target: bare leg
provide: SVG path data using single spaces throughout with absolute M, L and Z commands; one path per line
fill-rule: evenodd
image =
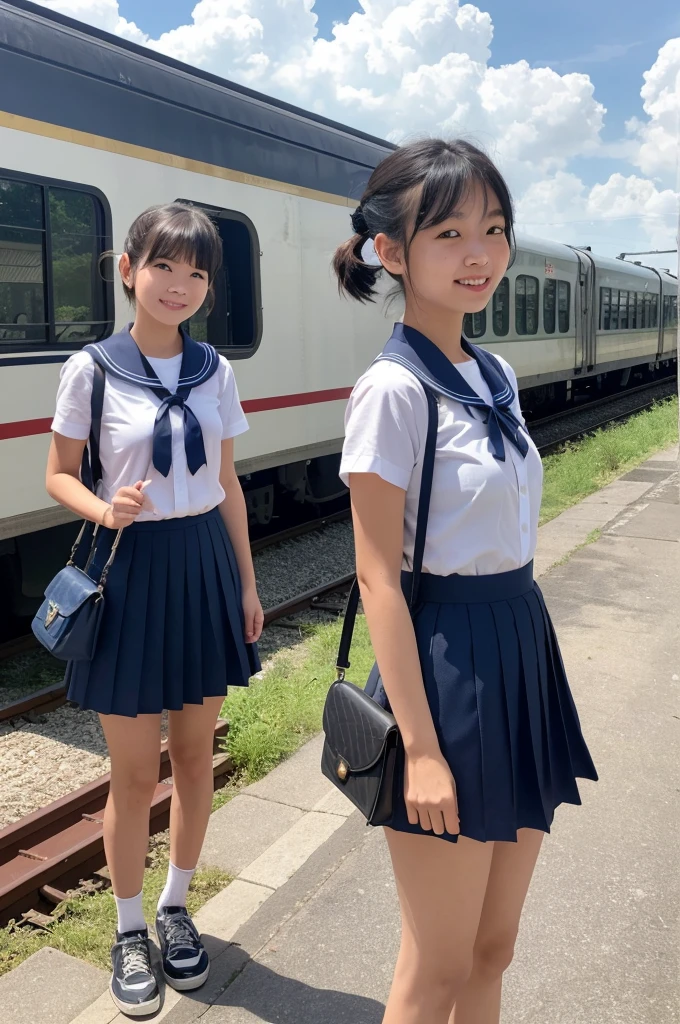
M 121 899 L 127 899 L 138 895 L 142 889 L 146 854 L 148 849 L 150 804 L 158 781 L 160 752 L 160 715 L 140 715 L 136 718 L 112 715 L 99 715 L 111 759 L 111 784 L 104 816 L 104 843 L 114 894 Z
M 522 910 L 540 849 L 544 833 L 536 830 L 520 829 L 517 843 L 495 842 L 490 872 L 479 925 L 474 945 L 472 971 L 466 985 L 457 997 L 450 1024 L 499 1024 L 503 973 L 511 963 Z
M 493 843 L 483 844 L 462 837 L 454 844 L 438 838 L 401 833 L 386 828 L 385 832 L 390 850 L 400 903 L 402 922 L 401 945 L 383 1024 L 447 1024 L 457 994 L 463 989 L 472 968 L 473 948 L 482 910 L 493 851 Z
M 202 705 L 185 705 L 182 711 L 169 712 L 169 748 L 173 771 L 173 792 L 170 817 L 171 861 L 176 867 L 187 870 L 195 868 L 201 851 L 211 810 L 214 787 L 212 766 L 214 726 L 223 703 L 223 697 L 206 698 Z

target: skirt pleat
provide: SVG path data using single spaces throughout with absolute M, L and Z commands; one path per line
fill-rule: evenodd
M 597 780 L 597 774 L 584 739 L 550 618 L 530 565 L 512 572 L 480 577 L 422 577 L 414 626 L 426 693 L 440 746 L 455 779 L 462 835 L 480 841 L 516 841 L 518 829 L 529 828 L 549 832 L 559 803 L 581 803 L 576 777 Z M 393 813 L 388 826 L 400 832 L 434 835 L 408 822 L 404 797 L 405 753 L 400 745 L 397 761 Z M 390 706 L 376 665 L 365 691 L 384 707 Z M 411 575 L 404 573 L 404 592 L 409 593 Z M 441 838 L 455 842 L 458 837 L 445 834 Z
M 201 704 L 206 697 L 226 696 L 227 686 L 245 686 L 260 666 L 256 645 L 245 644 L 240 580 L 236 561 L 227 531 L 218 509 L 198 516 L 134 524 L 124 530 L 104 591 L 105 606 L 95 656 L 90 662 L 70 662 L 66 669 L 68 699 L 87 709 L 129 717 L 180 709 L 186 704 Z M 110 550 L 115 532 L 103 531 L 94 564 L 101 567 Z

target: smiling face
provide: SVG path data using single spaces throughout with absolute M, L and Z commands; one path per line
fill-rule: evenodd
M 141 308 L 155 320 L 166 326 L 176 326 L 192 317 L 205 302 L 209 286 L 208 272 L 188 263 L 161 257 L 144 264 L 133 273 L 129 260 L 125 253 L 121 262 L 121 274 L 128 287 L 133 287 L 137 309 Z
M 510 248 L 506 234 L 506 223 L 498 196 L 476 182 L 444 220 L 437 224 L 424 227 L 415 234 L 406 253 L 403 245 L 388 239 L 386 235 L 378 235 L 375 240 L 376 250 L 387 271 L 402 278 L 408 304 L 416 304 L 419 309 L 437 313 L 465 314 L 479 312 L 485 307 L 508 267 Z M 414 232 L 411 224 L 407 238 Z

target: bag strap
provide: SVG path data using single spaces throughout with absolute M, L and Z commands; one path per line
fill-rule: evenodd
M 430 389 L 423 385 L 428 407 L 428 420 L 426 441 L 423 462 L 412 567 L 412 585 L 408 603 L 411 616 L 415 613 L 425 547 L 434 469 L 438 423 L 438 404 L 435 396 Z M 349 655 L 351 646 L 360 597 L 359 578 L 355 577 L 347 600 L 336 666 L 338 679 L 344 679 L 346 670 L 350 667 Z
M 92 385 L 91 400 L 91 427 L 88 442 L 84 450 L 81 468 L 81 481 L 94 493 L 97 483 L 101 480 L 102 472 L 100 457 L 100 442 L 105 384 L 105 372 L 95 360 Z
M 106 373 L 95 359 L 91 395 L 91 425 L 88 443 L 85 447 L 81 467 L 81 482 L 93 492 L 102 477 L 102 468 L 100 456 L 100 443 Z M 99 525 L 86 520 L 83 525 L 73 546 L 67 565 L 74 565 L 83 540 L 88 536 L 89 552 L 83 569 L 88 575 L 96 554 Z M 107 561 L 101 572 L 99 582 L 99 592 L 103 592 L 109 570 L 115 557 L 122 531 L 118 530 Z

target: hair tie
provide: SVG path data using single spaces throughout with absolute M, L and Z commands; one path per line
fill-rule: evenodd
M 382 263 L 376 251 L 373 239 L 369 237 L 362 246 L 361 251 L 361 258 L 364 263 L 374 268 L 382 268 Z
M 366 235 L 370 234 L 368 226 L 361 206 L 360 204 L 351 216 L 351 221 L 353 229 L 358 235 Z

